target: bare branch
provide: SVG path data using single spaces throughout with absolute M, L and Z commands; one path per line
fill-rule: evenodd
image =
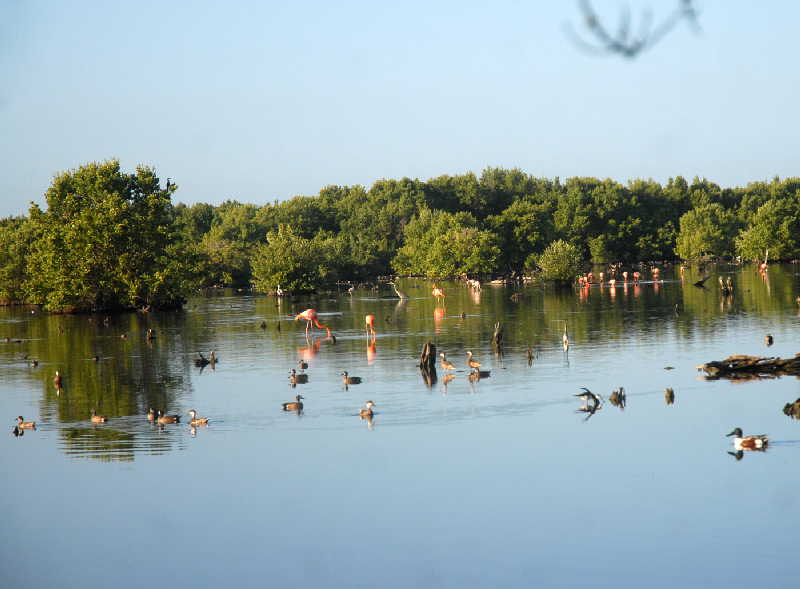
M 697 12 L 691 0 L 678 0 L 677 8 L 659 24 L 652 29 L 653 18 L 650 10 L 645 10 L 639 24 L 637 35 L 631 35 L 631 14 L 627 5 L 623 8 L 615 36 L 611 34 L 602 23 L 589 0 L 578 0 L 584 23 L 597 45 L 585 41 L 567 24 L 567 33 L 580 48 L 595 53 L 615 53 L 631 59 L 660 41 L 682 21 L 687 21 L 696 34 L 701 31 L 697 17 Z

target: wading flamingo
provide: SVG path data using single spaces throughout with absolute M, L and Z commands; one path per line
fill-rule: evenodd
M 375 327 L 375 314 L 367 314 L 365 317 L 365 328 L 368 335 L 375 336 L 376 332 Z
M 438 303 L 444 296 L 445 296 L 444 291 L 440 288 L 438 286 L 434 285 L 432 291 L 432 295 L 436 298 Z
M 312 325 L 312 323 L 318 328 L 327 330 L 327 335 L 330 336 L 331 334 L 330 328 L 326 326 L 319 323 L 318 318 L 317 312 L 313 309 L 308 309 L 295 316 L 294 320 L 305 319 L 307 322 L 306 330 L 306 334 L 308 334 L 309 329 Z

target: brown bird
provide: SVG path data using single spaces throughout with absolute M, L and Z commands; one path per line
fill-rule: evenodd
M 58 370 L 57 372 L 56 370 L 53 380 L 55 387 L 58 389 L 62 388 L 62 377 Z
M 363 381 L 361 377 L 357 377 L 349 376 L 347 371 L 345 371 L 340 374 L 343 376 L 343 384 L 347 385 L 354 384 L 359 384 Z
M 36 422 L 25 422 L 22 416 L 17 416 L 17 427 L 21 429 L 36 429 Z
M 147 414 L 147 418 L 149 422 L 154 422 L 156 418 L 156 413 L 154 409 L 153 408 L 149 408 L 149 410 Z
M 107 417 L 102 415 L 97 415 L 95 410 L 94 407 L 91 411 L 91 421 L 94 423 L 103 423 L 107 421 Z
M 202 425 L 207 425 L 209 420 L 207 417 L 198 418 L 196 410 L 192 409 L 187 412 L 191 417 L 189 424 L 193 426 Z
M 168 415 L 164 414 L 162 410 L 158 410 L 158 415 L 157 422 L 160 424 L 170 424 L 179 422 L 181 416 L 177 414 L 170 414 Z
M 365 408 L 360 410 L 359 414 L 362 419 L 369 418 L 373 417 L 373 412 L 372 408 L 376 404 L 372 401 L 368 399 L 365 403 Z
M 305 398 L 300 395 L 296 395 L 295 402 L 287 402 L 282 404 L 283 411 L 302 411 L 304 405 L 301 400 Z
M 667 387 L 665 390 L 665 401 L 667 405 L 671 405 L 674 404 L 675 400 L 675 395 L 674 391 L 671 387 Z
M 473 359 L 473 352 L 468 350 L 467 352 L 466 350 L 467 359 L 467 363 L 469 367 L 475 369 L 480 368 L 481 364 Z
M 446 358 L 445 352 L 440 352 L 439 356 L 441 358 L 440 363 L 442 370 L 455 370 L 456 367 L 450 362 Z
M 771 334 L 767 334 L 765 337 L 765 344 L 768 346 L 772 346 L 774 342 L 774 339 L 772 335 Z

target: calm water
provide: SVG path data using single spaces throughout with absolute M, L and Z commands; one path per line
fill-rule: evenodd
M 787 356 L 800 352 L 799 265 L 772 266 L 765 281 L 751 268 L 715 267 L 707 290 L 694 288 L 695 269 L 681 282 L 668 270 L 659 284 L 560 292 L 531 286 L 520 290 L 487 286 L 477 295 L 458 283 L 444 283 L 446 305 L 437 306 L 428 281 L 400 281 L 410 300 L 400 303 L 388 289 L 293 301 L 243 295 L 196 298 L 181 313 L 111 316 L 49 316 L 18 309 L 0 311 L 0 362 L 0 406 L 10 432 L 17 414 L 40 424 L 17 439 L 8 433 L 0 447 L 6 477 L 0 496 L 5 525 L 0 552 L 0 573 L 27 587 L 132 587 L 159 580 L 169 586 L 381 587 L 588 586 L 641 587 L 727 586 L 794 587 L 800 456 L 800 423 L 783 416 L 782 405 L 800 396 L 800 380 L 791 377 L 743 383 L 701 380 L 695 366 L 736 353 Z M 446 386 L 441 378 L 429 389 L 416 367 L 421 346 L 431 340 L 461 369 Z M 144 416 L 149 406 L 184 415 L 191 407 L 212 420 L 208 427 L 152 426 Z M 727 433 L 735 427 L 772 436 L 770 449 L 735 460 Z M 593 416 L 578 411 L 580 386 L 607 396 L 620 385 L 628 392 L 624 411 L 607 402 Z M 337 340 L 305 339 L 304 325 L 288 316 L 313 306 Z M 473 384 L 463 370 L 468 349 L 492 375 Z M 309 361 L 308 383 L 291 388 L 286 377 L 301 356 Z M 505 326 L 504 356 L 494 355 L 489 340 L 496 320 Z M 735 297 L 723 301 L 716 284 L 716 273 L 734 276 Z M 378 336 L 372 347 L 362 331 L 365 313 L 377 315 Z M 214 350 L 221 362 L 201 370 L 194 365 L 195 352 Z M 303 394 L 304 414 L 282 413 L 281 403 Z M 367 398 L 377 403 L 371 427 L 357 415 Z M 345 369 L 364 381 L 345 390 L 339 374 Z M 572 345 L 566 355 L 560 345 L 565 320 Z M 110 418 L 104 425 L 89 422 L 91 408 Z M 56 369 L 64 375 L 60 395 L 52 382 Z M 675 389 L 675 405 L 665 404 L 664 388 Z M 525 355 L 529 345 L 538 353 L 531 367 Z M 156 329 L 156 340 L 146 342 L 146 328 Z M 766 348 L 764 334 L 773 334 L 775 345 Z

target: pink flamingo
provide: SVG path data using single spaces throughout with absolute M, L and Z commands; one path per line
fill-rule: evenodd
M 368 335 L 375 336 L 376 332 L 375 327 L 375 314 L 367 314 L 365 317 L 365 327 Z
M 432 291 L 432 295 L 437 298 L 437 302 L 439 302 L 441 298 L 445 297 L 444 291 L 440 288 L 438 286 L 434 285 Z
M 313 309 L 308 309 L 295 316 L 294 320 L 304 319 L 307 321 L 306 332 L 307 336 L 309 329 L 313 324 L 318 328 L 327 330 L 327 335 L 330 336 L 331 332 L 328 327 L 319 323 L 318 318 L 317 312 Z

